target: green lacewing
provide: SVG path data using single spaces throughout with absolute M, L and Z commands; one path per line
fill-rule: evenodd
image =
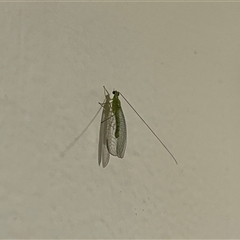
M 101 105 L 103 109 L 102 114 L 99 137 L 98 156 L 98 161 L 100 166 L 101 162 L 103 167 L 106 167 L 109 161 L 110 155 L 116 156 L 123 159 L 125 153 L 127 137 L 126 121 L 121 107 L 121 103 L 118 97 L 120 92 L 113 91 L 114 96 L 111 100 L 109 93 L 104 86 L 105 96 L 105 101 Z
M 105 167 L 109 164 L 110 154 L 119 158 L 123 158 L 126 149 L 127 137 L 127 130 L 125 118 L 123 112 L 119 98 L 120 94 L 123 98 L 138 116 L 162 145 L 168 152 L 171 156 L 177 165 L 177 160 L 162 141 L 155 133 L 145 121 L 133 107 L 129 102 L 121 93 L 117 91 L 113 91 L 113 96 L 112 100 L 109 93 L 104 86 L 105 98 L 104 103 L 100 103 L 103 109 L 102 112 L 102 116 L 101 120 L 99 137 L 98 154 L 98 160 L 99 166 L 102 162 L 102 166 Z

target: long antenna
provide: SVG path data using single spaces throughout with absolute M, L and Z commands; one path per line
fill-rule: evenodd
M 133 107 L 127 99 L 120 93 L 121 95 L 124 99 L 129 105 L 138 116 L 148 128 L 157 139 L 163 146 L 168 152 L 174 160 L 177 165 L 178 163 L 176 159 L 166 146 L 162 141 L 155 133 L 145 121 Z

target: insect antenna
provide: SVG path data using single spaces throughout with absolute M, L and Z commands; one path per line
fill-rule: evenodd
M 126 98 L 120 93 L 121 95 L 128 104 L 137 115 L 143 122 L 148 128 L 157 139 L 167 151 L 171 156 L 175 162 L 177 165 L 178 163 L 176 159 L 170 151 L 163 142 L 155 133 L 151 128 L 146 122 L 134 108 Z

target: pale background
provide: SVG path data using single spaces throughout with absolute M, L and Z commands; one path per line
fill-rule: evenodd
M 240 161 L 239 101 L 240 79 L 240 4 L 234 3 L 0 3 L 0 212 L 0 238 L 240 238 L 240 198 L 239 183 Z M 98 103 L 104 101 L 103 85 L 111 91 L 114 87 L 125 96 L 166 144 L 178 160 L 179 165 L 175 164 L 169 155 L 121 97 L 128 128 L 128 143 L 124 159 L 112 157 L 106 169 L 98 166 L 97 159 L 98 136 L 101 114 L 97 117 L 75 145 L 64 156 L 60 154 L 76 138 L 89 123 L 100 107 Z

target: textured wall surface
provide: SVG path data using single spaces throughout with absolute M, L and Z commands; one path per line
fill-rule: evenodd
M 239 182 L 240 162 L 239 94 L 240 88 L 240 13 L 240 4 L 233 3 L 44 3 L 0 3 L 0 216 L 0 238 L 240 238 Z M 104 98 L 103 85 L 110 91 L 115 88 L 124 95 L 159 136 L 178 160 L 178 166 L 124 100 L 120 97 L 128 128 L 128 139 L 126 152 L 123 160 L 112 156 L 108 166 L 104 169 L 98 166 L 97 159 L 98 138 L 101 114 L 91 123 L 84 134 L 79 135 L 91 121 Z M 78 140 L 70 149 L 65 149 L 79 136 Z

